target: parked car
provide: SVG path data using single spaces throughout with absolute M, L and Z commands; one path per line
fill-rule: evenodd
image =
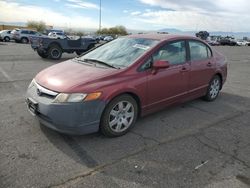
M 219 43 L 220 41 L 220 45 L 226 46 L 224 45 L 232 46 L 236 46 L 237 44 L 235 40 L 230 38 L 224 38 L 220 39 Z
M 238 46 L 248 46 L 250 43 L 249 41 L 243 40 L 238 40 L 237 43 Z
M 23 29 L 15 29 L 11 31 L 11 33 L 15 42 L 28 43 L 30 42 L 30 37 L 39 36 L 43 36 L 42 34 L 38 32 L 33 30 Z
M 137 118 L 157 111 L 171 105 L 201 97 L 208 101 L 213 101 L 217 98 L 222 87 L 226 80 L 227 74 L 227 63 L 225 57 L 212 48 L 203 41 L 195 37 L 174 35 L 156 34 L 146 35 L 132 35 L 116 39 L 97 48 L 81 56 L 50 67 L 40 72 L 33 80 L 28 87 L 26 99 L 29 111 L 38 118 L 41 123 L 46 126 L 57 131 L 70 134 L 85 134 L 100 131 L 105 135 L 112 137 L 124 135 L 134 126 Z
M 32 37 L 31 40 L 31 46 L 36 52 L 37 50 L 38 55 L 43 58 L 50 58 L 54 60 L 57 60 L 61 58 L 63 52 L 64 53 L 72 53 L 76 52 L 78 56 L 82 54 L 82 53 L 87 51 L 94 47 L 95 47 L 96 42 L 94 39 L 90 38 L 80 38 L 77 40 L 72 40 L 68 38 L 60 39 L 60 40 L 52 38 L 46 37 Z
M 220 44 L 220 42 L 216 40 L 211 40 L 207 41 L 208 44 L 212 46 L 219 46 Z
M 51 32 L 47 35 L 51 38 L 60 39 L 64 39 L 68 37 L 63 33 L 61 32 Z
M 111 36 L 107 36 L 102 40 L 107 41 L 112 41 L 114 38 Z
M 11 30 L 3 30 L 1 31 L 0 32 L 0 41 L 2 41 L 9 42 L 12 38 Z

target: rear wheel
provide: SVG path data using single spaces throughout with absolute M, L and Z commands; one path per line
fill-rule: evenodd
M 7 42 L 11 41 L 10 40 L 10 37 L 6 36 L 5 38 L 4 36 L 4 41 Z
M 84 51 L 76 51 L 76 53 L 79 57 Z
M 40 51 L 37 51 L 38 55 L 43 58 L 47 58 L 48 56 L 48 54 Z
M 26 44 L 30 41 L 28 39 L 24 37 L 25 38 L 21 38 L 21 43 Z
M 90 44 L 88 47 L 88 51 L 89 50 L 95 47 L 95 45 L 94 44 Z
M 206 96 L 205 94 L 204 99 L 207 101 L 213 101 L 218 97 L 221 87 L 222 82 L 219 76 L 217 75 L 215 75 L 212 80 L 211 80 L 207 90 Z
M 48 55 L 51 59 L 56 60 L 60 59 L 62 55 L 62 49 L 57 45 L 53 45 L 49 47 Z
M 137 103 L 133 97 L 129 95 L 122 95 L 115 98 L 109 103 L 105 109 L 101 119 L 100 129 L 102 133 L 106 136 L 111 137 L 116 137 L 121 136 L 127 133 L 134 125 L 136 121 L 138 113 L 138 107 Z

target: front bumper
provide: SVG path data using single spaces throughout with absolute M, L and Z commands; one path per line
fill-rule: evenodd
M 37 93 L 37 89 L 35 85 L 28 89 L 27 94 L 26 103 L 27 101 L 29 111 L 38 119 L 41 124 L 59 132 L 68 134 L 81 135 L 96 132 L 99 130 L 99 125 L 102 113 L 105 107 L 105 102 L 100 100 L 72 103 L 53 103 L 54 99 L 50 96 L 44 95 L 39 96 Z

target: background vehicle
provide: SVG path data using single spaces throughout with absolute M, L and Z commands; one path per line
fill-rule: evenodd
M 33 30 L 21 29 L 15 29 L 11 31 L 11 33 L 15 42 L 28 43 L 30 42 L 30 37 L 39 36 L 43 36 L 42 34 L 38 32 Z
M 47 35 L 51 38 L 62 39 L 68 38 L 67 37 L 64 33 L 60 32 L 51 32 Z
M 237 40 L 237 45 L 240 46 L 248 46 L 250 43 L 249 41 L 243 40 Z
M 159 34 L 153 34 L 149 35 L 131 35 L 126 37 L 122 37 L 105 44 L 77 58 L 55 65 L 40 72 L 31 83 L 28 89 L 27 96 L 27 104 L 32 114 L 35 114 L 41 123 L 55 130 L 66 133 L 75 134 L 83 134 L 95 132 L 100 129 L 104 135 L 113 137 L 126 134 L 134 125 L 138 116 L 143 116 L 147 114 L 155 112 L 173 104 L 183 102 L 201 97 L 208 101 L 214 101 L 217 97 L 227 77 L 227 64 L 224 56 L 215 51 L 203 41 L 195 37 Z
M 236 46 L 237 44 L 234 38 L 232 37 L 223 37 L 225 38 L 221 38 L 219 42 L 220 42 L 220 45 L 226 46 L 224 45 L 232 46 Z
M 12 38 L 11 30 L 3 30 L 1 31 L 0 32 L 0 41 L 2 41 L 9 42 Z
M 220 45 L 220 42 L 216 40 L 211 40 L 207 41 L 208 44 L 212 46 L 216 46 Z
M 102 40 L 107 41 L 112 41 L 114 38 L 111 36 L 107 36 Z
M 206 31 L 200 31 L 194 35 L 197 35 L 195 36 L 203 40 L 207 40 L 207 38 L 208 38 L 210 34 Z
M 62 55 L 62 53 L 72 53 L 76 52 L 78 56 L 79 55 L 88 50 L 89 50 L 95 46 L 96 42 L 94 39 L 90 38 L 79 38 L 78 40 L 64 39 L 60 39 L 60 40 L 47 37 L 32 37 L 31 40 L 31 47 L 35 50 L 36 50 L 39 56 L 43 58 L 50 58 L 56 60 L 60 59 Z

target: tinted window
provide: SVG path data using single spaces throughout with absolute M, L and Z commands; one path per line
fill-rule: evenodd
M 10 31 L 6 32 L 9 34 L 12 32 Z
M 196 41 L 190 41 L 189 44 L 190 48 L 190 52 L 191 60 L 194 61 L 207 59 L 211 57 L 212 56 L 211 51 L 206 45 L 200 42 Z
M 22 33 L 20 34 L 28 34 L 30 33 L 26 30 L 24 30 L 20 32 Z
M 58 35 L 64 35 L 61 33 L 55 33 Z
M 37 33 L 34 31 L 30 31 L 31 36 L 32 35 L 35 35 Z
M 171 64 L 178 64 L 185 63 L 186 61 L 186 54 L 185 41 L 177 41 L 179 42 L 175 42 L 169 43 L 162 47 L 153 55 L 153 62 L 157 61 L 158 60 L 163 60 L 167 61 Z

